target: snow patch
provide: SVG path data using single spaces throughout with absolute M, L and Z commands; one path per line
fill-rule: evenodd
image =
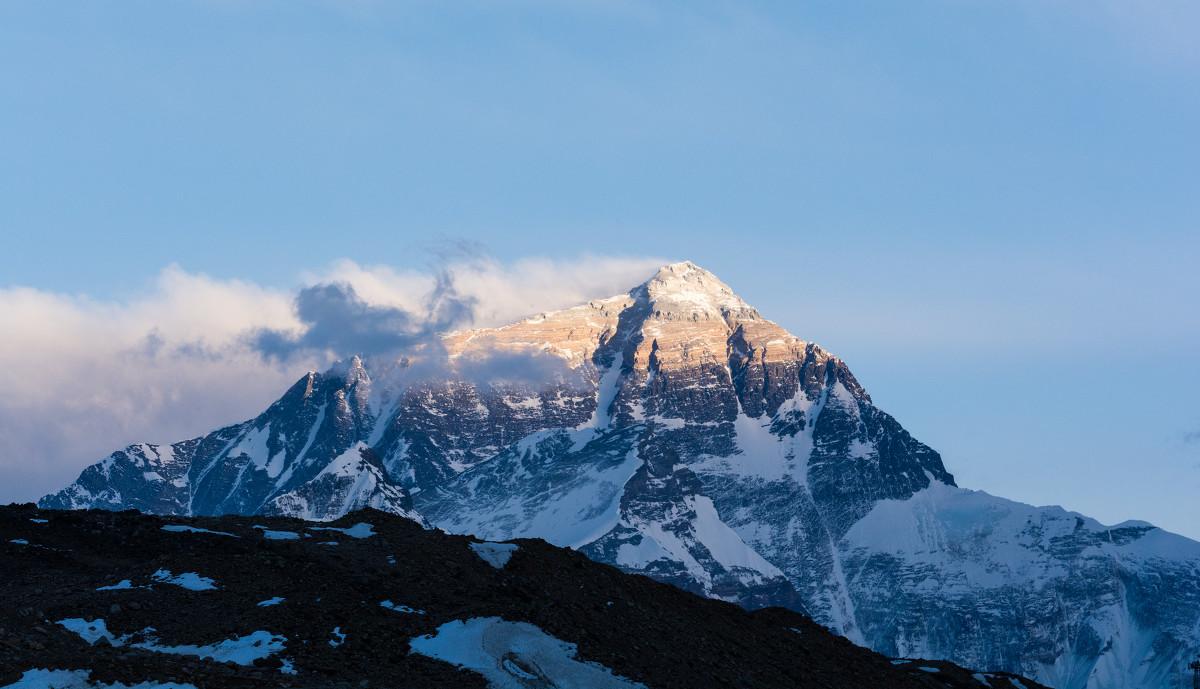
M 196 656 L 200 658 L 210 658 L 218 662 L 231 662 L 246 666 L 283 650 L 287 641 L 286 637 L 259 630 L 246 635 L 224 640 L 214 644 L 165 646 L 159 644 L 153 634 L 154 628 L 147 628 L 138 633 L 145 639 L 131 644 L 132 633 L 116 637 L 109 632 L 104 619 L 100 618 L 90 621 L 79 618 L 68 618 L 56 623 L 77 634 L 92 646 L 102 638 L 115 647 L 127 646 L 164 654 Z
M 644 685 L 613 674 L 611 670 L 599 664 L 576 659 L 577 645 L 553 637 L 530 623 L 505 621 L 497 616 L 451 621 L 440 626 L 434 635 L 417 637 L 410 641 L 411 652 L 442 660 L 481 674 L 493 689 L 524 689 L 532 682 L 561 689 L 645 689 Z
M 704 496 L 695 496 L 688 500 L 696 515 L 692 525 L 697 539 L 707 548 L 714 559 L 727 569 L 738 567 L 754 570 L 770 577 L 783 577 L 782 571 L 766 560 L 740 538 L 719 516 L 711 498 Z
M 114 638 L 107 629 L 105 620 L 100 618 L 90 621 L 80 618 L 68 618 L 56 622 L 61 626 L 78 635 L 91 646 L 101 639 L 106 639 L 114 645 L 123 645 L 123 639 Z
M 125 590 L 129 590 L 135 588 L 132 584 L 131 580 L 127 579 L 124 579 L 115 584 L 98 587 L 95 591 Z
M 254 528 L 262 531 L 263 537 L 269 540 L 299 540 L 300 536 L 297 532 L 277 530 L 273 530 L 265 526 L 255 525 Z
M 121 683 L 99 683 L 90 681 L 90 670 L 63 670 L 31 669 L 25 671 L 20 679 L 14 683 L 6 685 L 1 689 L 196 689 L 195 685 L 186 683 L 145 681 L 132 686 Z
M 627 542 L 621 544 L 618 548 L 616 556 L 616 564 L 634 569 L 641 569 L 650 563 L 668 556 L 668 552 L 660 546 L 657 541 L 644 535 L 640 535 L 637 543 Z
M 395 603 L 390 600 L 385 600 L 380 602 L 380 606 L 393 611 L 408 614 L 426 615 L 424 610 L 417 609 L 404 605 Z
M 375 535 L 373 529 L 373 525 L 369 523 L 361 522 L 347 528 L 327 527 L 308 527 L 310 531 L 334 531 L 342 533 L 347 536 L 358 539 L 364 539 Z
M 227 532 L 217 531 L 186 525 L 173 524 L 175 525 L 165 525 L 160 528 L 164 531 L 179 533 L 199 533 L 217 535 L 232 537 L 238 537 L 237 535 Z
M 589 466 L 581 466 L 579 471 L 532 497 L 517 490 L 507 492 L 500 501 L 473 509 L 459 509 L 445 519 L 439 519 L 435 525 L 451 533 L 470 534 L 489 540 L 503 540 L 527 537 L 541 538 L 557 546 L 578 549 L 596 540 L 616 526 L 620 518 L 620 499 L 625 485 L 643 463 L 634 447 L 618 463 L 608 459 L 601 463 L 592 460 Z M 476 495 L 491 489 L 486 485 L 490 475 L 486 471 L 479 474 L 469 492 Z M 530 501 L 536 502 L 538 509 L 530 510 Z
M 596 432 L 609 426 L 611 422 L 611 407 L 617 396 L 620 388 L 624 358 L 624 352 L 618 352 L 607 369 L 602 374 L 597 386 L 597 404 L 589 420 L 575 427 L 574 431 L 582 431 L 591 430 Z M 577 436 L 572 451 L 577 451 L 585 445 L 587 436 Z
M 480 543 L 471 543 L 470 548 L 482 559 L 494 568 L 502 570 L 519 547 L 515 544 L 491 542 L 482 542 Z
M 175 585 L 188 590 L 197 591 L 216 590 L 218 587 L 213 579 L 201 576 L 195 572 L 185 572 L 174 576 L 169 569 L 159 569 L 152 576 L 153 580 L 163 583 Z
M 339 625 L 332 630 L 331 634 L 333 638 L 328 641 L 329 645 L 334 648 L 339 647 L 345 643 L 346 638 L 346 634 L 341 630 Z
M 162 646 L 150 641 L 132 644 L 133 647 L 166 654 L 196 656 L 202 658 L 210 658 L 217 662 L 230 662 L 245 666 L 251 665 L 257 660 L 268 657 L 283 650 L 286 643 L 286 638 L 263 630 L 259 630 L 244 636 L 224 640 L 215 644 L 197 645 Z

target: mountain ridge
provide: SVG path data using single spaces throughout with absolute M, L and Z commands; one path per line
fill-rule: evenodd
M 878 408 L 842 359 L 770 322 L 712 274 L 687 261 L 666 266 L 629 293 L 534 316 L 506 326 L 449 333 L 443 339 L 448 365 L 433 378 L 417 378 L 422 362 L 350 358 L 322 373 L 309 372 L 259 417 L 171 447 L 133 446 L 84 471 L 77 483 L 41 501 L 43 507 L 128 507 L 175 514 L 272 513 L 331 519 L 350 507 L 368 505 L 454 532 L 500 540 L 534 536 L 694 592 L 755 608 L 782 604 L 802 611 L 856 641 L 895 655 L 944 656 L 971 666 L 1003 667 L 1066 689 L 1168 685 L 1168 666 L 1200 642 L 1200 554 L 1182 537 L 1172 558 L 1157 551 L 1161 530 L 1113 527 L 960 489 L 936 452 L 911 436 L 894 418 Z M 913 524 L 906 549 L 895 549 L 886 540 L 896 520 Z M 1178 607 L 1156 597 L 1166 576 Z
M 282 517 L 242 516 L 186 518 L 94 511 L 59 512 L 18 505 L 0 508 L 0 687 L 230 689 L 269 686 L 322 689 L 357 686 L 625 689 L 775 688 L 1034 689 L 1032 681 L 1002 673 L 981 673 L 936 660 L 888 659 L 834 635 L 800 614 L 779 607 L 750 612 L 733 605 L 699 598 L 643 577 L 630 575 L 536 539 L 497 543 L 420 528 L 402 517 L 365 508 L 321 524 Z

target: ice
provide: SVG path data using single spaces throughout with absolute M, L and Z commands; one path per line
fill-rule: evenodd
M 538 675 L 526 671 L 515 662 L 509 658 L 505 658 L 502 663 L 502 669 L 521 679 L 534 680 L 538 680 L 539 679 Z
M 11 539 L 10 542 L 11 543 L 19 545 L 29 545 L 29 543 L 26 539 Z
M 281 659 L 281 664 L 279 670 L 280 673 L 286 675 L 296 675 L 297 672 L 291 659 L 284 658 L 286 659 Z
M 153 579 L 162 583 L 172 584 L 189 590 L 196 591 L 214 590 L 218 588 L 213 579 L 201 576 L 195 572 L 186 572 L 174 576 L 171 571 L 166 569 L 159 569 L 152 576 Z
M 127 579 L 124 579 L 115 584 L 98 587 L 96 591 L 123 590 L 127 590 L 135 588 L 132 584 L 131 580 Z
M 505 567 L 512 555 L 519 548 L 516 544 L 489 542 L 483 542 L 481 543 L 471 543 L 470 548 L 483 560 L 496 569 L 501 569 Z
M 974 673 L 971 677 L 984 686 L 990 688 L 991 686 L 987 676 L 981 673 Z
M 372 523 L 361 522 L 347 528 L 329 527 L 308 527 L 312 531 L 336 531 L 357 539 L 362 539 L 370 537 L 374 535 Z
M 255 525 L 253 528 L 261 530 L 264 537 L 269 540 L 299 540 L 300 535 L 296 532 L 277 530 L 273 530 L 261 525 Z
M 576 660 L 576 645 L 551 636 L 532 624 L 506 621 L 498 617 L 486 617 L 452 621 L 439 626 L 435 635 L 414 638 L 410 642 L 411 652 L 442 660 L 474 671 L 482 675 L 493 689 L 523 689 L 535 681 L 538 685 L 553 686 L 561 689 L 646 689 L 643 685 L 613 674 L 609 669 L 596 663 Z
M 424 610 L 417 609 L 404 605 L 395 603 L 390 600 L 385 600 L 380 602 L 380 606 L 393 611 L 408 614 L 426 615 Z
M 121 683 L 100 683 L 90 681 L 90 670 L 61 670 L 31 669 L 25 671 L 22 677 L 14 683 L 6 685 L 0 689 L 197 689 L 194 685 L 186 683 L 146 681 L 131 686 Z
M 34 518 L 30 518 L 29 521 L 38 524 L 47 524 L 49 520 L 45 519 Z
M 272 597 L 272 598 L 262 601 L 257 604 L 257 607 L 266 607 L 278 605 L 286 600 L 284 597 Z
M 193 533 L 200 533 L 233 537 L 239 537 L 234 534 L 226 532 L 211 530 L 187 525 L 174 524 L 160 527 L 164 531 L 182 533 L 182 532 Z
M 918 670 L 928 673 L 940 673 L 940 668 L 928 666 L 919 666 Z

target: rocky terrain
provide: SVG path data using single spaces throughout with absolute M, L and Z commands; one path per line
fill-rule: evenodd
M 1035 689 L 1040 684 L 1003 674 L 968 671 L 946 662 L 889 659 L 852 644 L 796 612 L 774 607 L 751 612 L 732 604 L 700 598 L 644 577 L 631 575 L 536 539 L 492 544 L 424 528 L 409 519 L 369 509 L 323 524 L 278 517 L 163 518 L 128 512 L 38 510 L 30 505 L 0 507 L 0 687 L 355 687 L 672 688 L 990 688 Z
M 133 445 L 84 470 L 76 482 L 39 502 L 43 508 L 136 509 L 166 515 L 258 514 L 330 519 L 367 506 L 455 532 L 495 540 L 536 537 L 695 593 L 755 609 L 776 606 L 803 612 L 848 638 L 888 655 L 944 658 L 969 666 L 1007 669 L 1062 689 L 1173 688 L 1183 662 L 1200 646 L 1200 544 L 1137 521 L 1111 526 L 1055 507 L 1033 507 L 958 487 L 939 456 L 878 407 L 842 360 L 766 319 L 712 274 L 688 262 L 669 265 L 628 293 L 496 328 L 453 333 L 443 339 L 450 367 L 436 377 L 411 358 L 348 359 L 327 371 L 308 373 L 258 418 L 172 445 Z M 521 368 L 543 371 L 538 380 L 509 374 Z

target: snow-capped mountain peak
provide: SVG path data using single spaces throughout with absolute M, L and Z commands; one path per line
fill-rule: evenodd
M 735 293 L 731 288 L 710 272 L 689 261 L 664 265 L 647 281 L 631 292 L 632 297 L 646 299 L 654 313 L 660 318 L 685 320 L 720 319 L 735 316 L 740 319 L 760 319 L 758 312 Z
M 807 611 L 825 626 L 890 655 L 947 658 L 974 667 L 1022 672 L 1064 689 L 1170 686 L 1172 664 L 1200 643 L 1200 546 L 1143 524 L 1106 527 L 1052 508 L 1035 508 L 958 488 L 938 453 L 914 438 L 872 400 L 843 361 L 766 319 L 715 276 L 689 261 L 667 265 L 626 294 L 528 318 L 510 325 L 451 333 L 443 339 L 451 373 L 436 380 L 393 378 L 355 356 L 325 372 L 307 374 L 258 418 L 169 446 L 132 446 L 85 470 L 76 483 L 40 501 L 43 507 L 129 508 L 172 514 L 271 513 L 326 519 L 365 505 L 490 539 L 540 537 L 624 569 L 753 608 L 774 604 Z M 479 375 L 455 378 L 453 367 L 495 354 L 553 355 L 574 373 L 522 382 Z

